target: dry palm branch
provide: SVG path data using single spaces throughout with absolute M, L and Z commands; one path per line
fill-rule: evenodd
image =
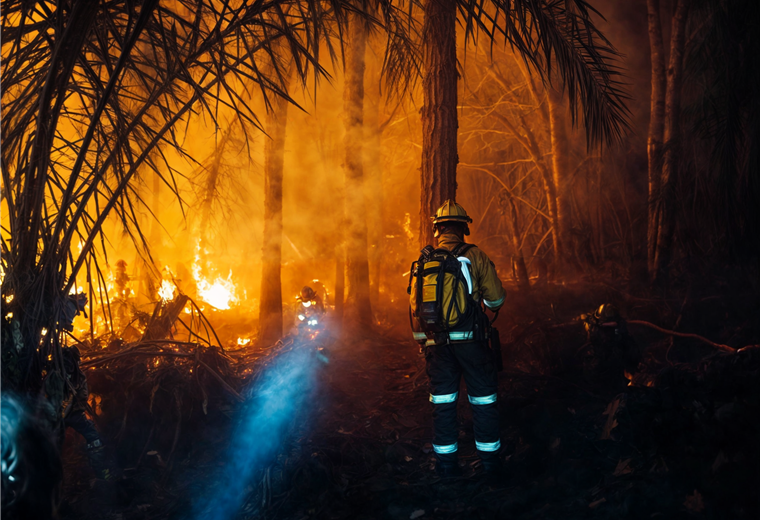
M 386 74 L 393 85 L 410 85 L 418 70 L 416 2 L 381 0 L 375 2 L 270 0 L 265 2 L 212 0 L 82 2 L 59 0 L 34 2 L 6 1 L 2 13 L 2 154 L 3 201 L 6 209 L 2 229 L 4 386 L 27 390 L 41 389 L 41 375 L 49 360 L 61 371 L 60 332 L 66 324 L 68 297 L 80 271 L 86 271 L 91 298 L 104 290 L 101 262 L 107 262 L 103 226 L 108 218 L 118 218 L 146 256 L 150 253 L 135 212 L 140 201 L 135 188 L 141 175 L 154 171 L 177 197 L 176 171 L 161 152 L 168 147 L 191 157 L 183 145 L 184 129 L 192 117 L 202 115 L 219 124 L 219 110 L 232 111 L 246 133 L 258 128 L 260 122 L 242 96 L 243 89 L 255 87 L 269 105 L 271 95 L 291 99 L 283 88 L 284 64 L 293 62 L 296 76 L 304 83 L 313 70 L 315 78 L 326 74 L 320 64 L 320 43 L 326 41 L 330 57 L 337 57 L 331 39 L 342 42 L 347 12 L 363 14 L 368 24 L 382 26 L 389 32 Z M 515 0 L 485 4 L 459 2 L 468 32 L 479 27 L 492 39 L 502 35 L 539 69 L 555 63 L 573 100 L 580 99 L 591 135 L 612 136 L 625 120 L 614 69 L 605 58 L 613 51 L 601 44 L 586 3 Z M 78 241 L 82 247 L 78 254 L 71 247 Z
M 626 103 L 629 98 L 619 62 L 620 54 L 599 29 L 594 19 L 605 19 L 587 0 L 492 0 L 486 1 L 456 0 L 460 25 L 464 30 L 466 41 L 476 45 L 485 38 L 485 45 L 509 45 L 514 52 L 522 57 L 530 72 L 539 75 L 543 82 L 567 89 L 574 123 L 578 114 L 585 128 L 588 146 L 618 141 L 629 128 L 629 112 Z M 397 0 L 394 4 L 408 15 L 406 19 L 389 16 L 383 18 L 386 28 L 393 28 L 392 37 L 388 39 L 383 72 L 391 91 L 405 93 L 414 86 L 422 66 L 419 51 L 420 28 L 419 23 L 428 0 Z
M 2 155 L 3 204 L 2 265 L 4 387 L 27 391 L 41 390 L 43 370 L 61 370 L 60 337 L 69 320 L 69 295 L 81 271 L 87 275 L 90 305 L 108 305 L 102 266 L 108 262 L 103 224 L 110 218 L 118 219 L 144 256 L 149 257 L 149 249 L 136 214 L 141 202 L 136 190 L 141 175 L 155 172 L 182 204 L 175 179 L 178 174 L 162 153 L 169 148 L 191 158 L 183 143 L 186 126 L 193 117 L 203 116 L 218 124 L 219 111 L 232 112 L 246 135 L 259 128 L 259 120 L 246 101 L 254 88 L 269 103 L 272 95 L 291 99 L 283 87 L 283 63 L 293 63 L 297 79 L 324 76 L 319 49 L 327 36 L 341 35 L 346 13 L 356 9 L 349 1 L 286 0 L 252 1 L 203 0 L 86 2 L 59 0 L 32 2 L 18 0 L 4 2 L 2 14 Z M 337 55 L 328 39 L 329 57 Z M 367 14 L 368 24 L 382 21 Z M 394 11 L 389 3 L 384 12 Z

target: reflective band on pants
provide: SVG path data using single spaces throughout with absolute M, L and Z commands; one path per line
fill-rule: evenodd
M 429 400 L 434 404 L 444 404 L 456 402 L 458 396 L 458 392 L 454 392 L 456 393 L 441 395 L 436 395 L 430 394 Z
M 469 402 L 474 405 L 483 405 L 495 403 L 497 399 L 497 394 L 491 394 L 491 395 L 480 397 L 476 397 L 468 395 Z
M 448 454 L 456 452 L 458 449 L 458 442 L 450 445 L 437 445 L 433 444 L 434 452 L 440 454 Z
M 501 446 L 500 439 L 495 442 L 489 443 L 485 443 L 476 441 L 476 449 L 480 451 L 489 452 L 493 452 L 499 450 Z
M 473 331 L 468 331 L 464 332 L 449 332 L 449 339 L 452 341 L 463 341 L 472 340 L 474 336 Z

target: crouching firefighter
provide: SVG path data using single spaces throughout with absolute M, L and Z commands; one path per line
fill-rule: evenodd
M 457 404 L 460 379 L 464 376 L 469 401 L 472 407 L 476 448 L 487 474 L 497 474 L 501 471 L 499 421 L 497 402 L 498 370 L 494 352 L 489 346 L 490 323 L 482 306 L 496 312 L 505 302 L 505 291 L 492 263 L 486 254 L 475 246 L 464 242 L 464 236 L 469 234 L 468 223 L 472 222 L 463 207 L 452 201 L 446 201 L 432 218 L 437 249 L 429 245 L 422 250 L 420 258 L 412 264 L 408 291 L 410 295 L 410 314 L 414 339 L 420 343 L 425 354 L 433 412 L 434 448 L 437 472 L 444 476 L 455 476 L 461 472 L 458 462 L 458 445 Z

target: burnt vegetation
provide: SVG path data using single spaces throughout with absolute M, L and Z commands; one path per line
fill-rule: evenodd
M 393 518 L 757 518 L 760 478 L 760 267 L 759 8 L 754 0 L 511 1 L 196 0 L 2 1 L 2 264 L 3 516 L 22 518 Z M 496 321 L 505 354 L 498 395 L 506 476 L 486 480 L 474 451 L 463 450 L 464 478 L 442 479 L 434 474 L 425 361 L 410 338 L 406 279 L 420 247 L 433 241 L 429 216 L 446 199 L 457 199 L 474 219 L 469 238 L 492 258 L 509 296 Z M 74 392 L 66 360 L 76 346 L 90 391 L 83 406 L 100 431 L 114 479 L 104 480 L 90 467 L 82 439 L 63 422 Z M 314 319 L 291 297 L 308 284 L 328 310 Z M 464 446 L 472 444 L 472 412 L 463 404 L 458 411 Z

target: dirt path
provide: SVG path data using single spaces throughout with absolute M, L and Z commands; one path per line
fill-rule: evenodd
M 557 431 L 568 429 L 578 412 L 571 407 L 588 406 L 600 417 L 606 405 L 604 398 L 581 396 L 561 383 L 554 390 L 541 378 L 528 381 L 530 388 L 516 388 L 513 378 L 501 376 L 499 399 L 502 415 L 502 435 L 509 461 L 510 474 L 501 482 L 486 481 L 480 474 L 479 462 L 475 454 L 470 410 L 466 402 L 460 402 L 460 456 L 464 471 L 463 478 L 441 480 L 433 473 L 431 437 L 431 415 L 423 360 L 412 342 L 397 338 L 370 337 L 336 347 L 331 362 L 324 375 L 324 400 L 314 422 L 313 429 L 302 442 L 303 454 L 310 458 L 306 471 L 294 478 L 293 486 L 273 508 L 279 509 L 271 518 L 379 519 L 440 518 L 497 518 L 503 513 L 535 512 L 537 519 L 554 510 L 589 512 L 588 501 L 574 493 L 578 483 L 565 481 L 579 478 L 591 488 L 596 483 L 583 474 L 586 465 L 581 461 L 570 462 L 571 475 L 562 474 L 558 482 L 555 459 L 564 451 L 564 444 L 577 444 L 578 439 L 563 439 Z M 536 396 L 520 397 L 520 393 L 536 394 L 539 387 L 547 391 L 539 401 Z M 593 429 L 599 425 L 575 424 L 574 428 Z M 523 431 L 514 426 L 519 420 Z M 561 397 L 550 395 L 556 391 Z
M 300 467 L 286 487 L 262 512 L 265 519 L 452 519 L 639 518 L 663 515 L 674 518 L 702 511 L 699 501 L 689 509 L 690 483 L 674 477 L 653 453 L 642 454 L 630 437 L 615 439 L 617 418 L 614 409 L 619 388 L 587 388 L 569 374 L 565 377 L 530 375 L 514 371 L 500 374 L 499 403 L 507 474 L 501 482 L 483 479 L 474 447 L 471 413 L 465 400 L 459 400 L 460 458 L 465 473 L 462 478 L 441 480 L 434 474 L 431 440 L 431 415 L 424 364 L 413 343 L 404 339 L 400 332 L 390 337 L 369 336 L 337 347 L 323 380 L 323 395 L 318 412 L 298 443 L 300 450 Z

